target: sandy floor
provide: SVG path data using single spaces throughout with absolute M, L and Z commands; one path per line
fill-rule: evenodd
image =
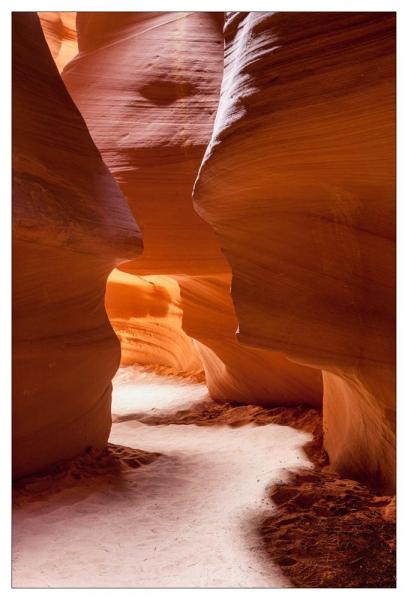
M 330 588 L 391 588 L 396 586 L 395 525 L 395 498 L 380 495 L 355 481 L 343 478 L 317 465 L 313 471 L 297 472 L 283 484 L 277 484 L 271 491 L 271 498 L 277 508 L 261 525 L 260 529 L 265 548 L 274 564 L 278 564 L 295 587 Z
M 110 454 L 95 473 L 89 473 L 82 460 L 75 468 L 26 482 L 17 495 L 14 517 L 14 555 L 13 586 L 18 587 L 167 587 L 281 587 L 292 585 L 264 549 L 259 525 L 275 511 L 267 490 L 273 485 L 283 483 L 289 476 L 288 470 L 312 467 L 301 447 L 312 437 L 307 433 L 272 423 L 256 427 L 252 424 L 235 427 L 216 424 L 209 428 L 192 424 L 156 424 L 166 421 L 166 415 L 178 410 L 187 416 L 206 400 L 206 387 L 197 381 L 132 370 L 120 370 L 115 382 L 113 402 L 114 423 L 112 429 Z M 110 468 L 119 456 L 120 467 Z

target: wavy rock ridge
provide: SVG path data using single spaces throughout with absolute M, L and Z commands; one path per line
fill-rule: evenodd
M 213 132 L 195 188 L 195 201 L 198 213 L 212 225 L 233 270 L 232 295 L 239 323 L 239 340 L 244 343 L 284 353 L 293 361 L 322 369 L 324 376 L 324 407 L 325 445 L 334 469 L 361 478 L 369 478 L 392 488 L 395 478 L 395 143 L 395 15 L 391 13 L 234 13 L 227 15 L 225 26 L 225 64 L 221 97 Z
M 202 363 L 192 340 L 182 329 L 182 319 L 183 311 L 181 307 L 180 292 L 177 282 L 172 278 L 164 276 L 152 276 L 138 277 L 115 268 L 108 278 L 105 299 L 105 305 L 111 323 L 120 341 L 121 349 L 121 366 L 129 366 L 135 364 L 169 368 L 175 373 L 202 373 Z
M 206 145 L 210 138 L 218 100 L 223 66 L 222 13 L 108 13 L 79 13 L 77 20 L 79 54 L 66 67 L 62 74 L 64 82 L 78 106 L 103 157 L 127 198 L 144 235 L 144 253 L 135 262 L 120 265 L 121 271 L 136 275 L 171 275 L 180 282 L 184 330 L 198 341 L 196 345 L 205 369 L 210 392 L 216 398 L 268 405 L 308 402 L 318 405 L 321 401 L 321 373 L 291 363 L 283 356 L 269 351 L 244 348 L 235 339 L 236 322 L 229 294 L 230 270 L 212 230 L 193 210 L 191 192 Z M 168 366 L 174 367 L 174 358 L 163 352 L 174 335 L 174 328 L 163 320 L 159 330 L 146 321 L 142 327 L 149 330 L 149 342 L 143 334 L 144 346 L 138 343 L 138 361 L 154 360 L 152 344 L 157 348 L 157 362 L 161 364 L 167 355 Z M 187 363 L 189 359 L 185 340 L 180 337 L 177 364 Z
M 179 282 L 184 330 L 195 339 L 213 397 L 260 404 L 319 403 L 323 372 L 325 444 L 332 466 L 340 472 L 393 489 L 395 480 L 395 19 L 394 13 L 255 13 L 227 13 L 224 28 L 225 52 L 223 57 L 222 18 L 218 13 L 79 13 L 76 23 L 79 53 L 63 68 L 63 80 L 86 122 L 95 143 L 140 224 L 146 244 L 143 256 L 119 268 L 130 276 L 170 276 Z M 66 334 L 68 308 L 61 313 L 47 305 L 46 294 L 66 294 L 68 307 L 76 305 L 79 288 L 84 290 L 83 313 L 92 305 L 89 329 L 107 325 L 102 300 L 106 276 L 118 257 L 132 259 L 138 252 L 129 250 L 130 214 L 119 191 L 100 159 L 56 72 L 49 73 L 50 56 L 33 61 L 37 49 L 18 40 L 27 57 L 14 70 L 21 79 L 21 129 L 15 167 L 30 195 L 24 189 L 16 206 L 16 246 L 35 242 L 36 252 L 21 252 L 16 271 L 35 273 L 31 281 L 15 284 L 17 340 L 42 337 L 33 324 Z M 191 341 L 180 332 L 178 312 L 177 334 L 180 346 L 174 356 L 164 358 L 172 337 L 170 320 L 160 329 L 146 331 L 164 362 L 183 364 Z M 114 301 L 118 321 L 135 289 L 146 284 L 132 280 L 133 289 Z M 69 195 L 61 194 L 61 182 L 84 196 L 80 211 Z M 32 204 L 57 185 L 60 203 L 42 200 L 32 212 Z M 74 264 L 53 280 L 68 252 Z M 68 394 L 61 399 L 58 410 L 72 411 Z M 168 299 L 168 315 L 179 302 L 175 291 Z M 196 215 L 191 205 L 191 190 L 202 159 L 194 193 Z M 35 318 L 30 308 L 31 294 L 42 316 Z M 137 352 L 139 358 L 153 351 L 143 342 Z M 61 39 L 47 27 L 50 47 Z M 58 140 L 49 122 L 63 124 Z M 159 299 L 149 294 L 149 312 Z M 44 304 L 51 318 L 44 324 Z M 92 262 L 92 284 L 86 275 Z M 34 93 L 34 75 L 41 88 Z M 67 364 L 77 373 L 73 357 Z M 23 121 L 30 110 L 36 117 Z M 90 197 L 94 187 L 101 198 Z M 37 147 L 42 135 L 47 142 Z M 95 390 L 88 397 L 101 397 Z
M 50 50 L 58 69 L 60 73 L 65 66 L 78 52 L 78 47 L 76 29 L 76 12 L 39 12 L 38 14 L 45 37 Z
M 40 470 L 59 460 L 74 456 L 88 446 L 102 447 L 106 444 L 110 429 L 111 380 L 119 364 L 120 348 L 104 309 L 105 284 L 110 271 L 119 261 L 136 256 L 141 250 L 140 234 L 121 192 L 102 160 L 79 113 L 64 86 L 46 44 L 37 15 L 33 13 L 13 13 L 13 474 L 17 477 Z

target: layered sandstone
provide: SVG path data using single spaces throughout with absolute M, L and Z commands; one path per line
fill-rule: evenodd
M 145 249 L 134 270 L 135 274 L 202 273 L 225 271 L 228 267 L 222 257 L 212 229 L 201 220 L 192 208 L 191 193 L 203 153 L 211 135 L 213 120 L 218 102 L 223 65 L 222 38 L 222 15 L 215 13 L 92 13 L 80 12 L 77 17 L 79 54 L 66 67 L 62 75 L 65 84 L 86 122 L 94 141 L 124 193 L 143 232 Z
M 239 323 L 240 342 L 282 353 L 294 361 L 324 370 L 325 445 L 333 467 L 345 473 L 375 480 L 390 487 L 394 485 L 395 347 L 395 154 L 395 15 L 391 13 L 234 13 L 227 16 L 225 26 L 225 65 L 220 102 L 213 132 L 195 188 L 195 201 L 198 213 L 212 225 L 233 270 L 232 294 Z
M 76 31 L 76 12 L 39 12 L 38 14 L 45 37 L 50 50 L 59 71 L 60 73 L 65 66 L 78 52 L 78 47 Z
M 239 345 L 235 337 L 236 322 L 229 294 L 230 268 L 211 229 L 193 210 L 191 193 L 203 153 L 211 134 L 214 116 L 218 103 L 223 64 L 222 14 L 218 13 L 79 13 L 77 19 L 79 54 L 66 67 L 62 75 L 65 83 L 85 119 L 95 142 L 129 202 L 144 235 L 144 255 L 133 262 L 122 265 L 119 270 L 136 275 L 166 274 L 174 276 L 181 283 L 184 330 L 200 342 L 198 346 L 211 393 L 217 397 L 243 402 L 267 404 L 310 402 L 314 404 L 321 402 L 320 374 L 290 363 L 281 355 L 264 350 L 248 349 Z M 167 331 L 153 327 L 146 318 L 143 325 L 152 336 L 144 351 L 140 344 L 147 336 L 138 339 L 136 352 L 140 362 L 163 360 L 163 349 L 168 347 Z M 132 336 L 127 336 L 125 354 L 133 355 L 130 348 Z M 119 298 L 115 301 L 119 310 L 122 302 Z M 122 320 L 117 311 L 116 322 Z
M 179 287 L 175 279 L 164 276 L 154 276 L 138 277 L 115 268 L 108 279 L 105 298 L 105 304 L 108 316 L 121 345 L 121 366 L 137 364 L 169 368 L 174 373 L 191 372 L 201 373 L 202 369 L 201 361 L 192 339 L 182 329 L 182 312 Z
M 183 305 L 183 329 L 191 336 L 197 340 L 196 344 L 204 366 L 207 384 L 211 397 L 220 400 L 231 400 L 245 404 L 255 404 L 263 406 L 308 404 L 313 405 L 321 405 L 321 372 L 289 362 L 284 355 L 260 348 L 241 346 L 236 337 L 237 324 L 230 292 L 231 274 L 192 277 L 178 277 Z
M 73 456 L 88 446 L 104 446 L 110 430 L 111 379 L 119 365 L 120 349 L 104 309 L 105 284 L 108 274 L 119 261 L 135 257 L 141 250 L 140 234 L 125 200 L 90 137 L 85 124 L 62 82 L 45 41 L 37 15 L 33 13 L 14 13 L 13 18 L 13 472 L 17 477 L 46 467 L 55 461 Z

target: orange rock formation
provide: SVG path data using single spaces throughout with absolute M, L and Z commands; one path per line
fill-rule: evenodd
M 320 372 L 289 362 L 284 355 L 260 348 L 240 346 L 236 338 L 237 323 L 230 293 L 230 285 L 231 277 L 229 273 L 224 275 L 217 275 L 193 277 L 178 277 L 184 310 L 183 327 L 188 334 L 199 341 L 198 348 L 205 370 L 207 386 L 212 397 L 219 400 L 232 400 L 245 404 L 256 404 L 265 406 L 282 405 L 297 405 L 301 403 L 320 406 L 322 382 Z
M 64 82 L 87 124 L 94 141 L 129 202 L 143 233 L 144 253 L 137 262 L 135 274 L 200 273 L 217 272 L 228 268 L 222 258 L 212 229 L 204 224 L 192 208 L 192 189 L 203 154 L 211 135 L 213 120 L 217 106 L 223 65 L 222 42 L 222 17 L 205 13 L 182 13 L 79 13 L 77 19 L 79 54 L 66 67 L 62 75 Z
M 232 294 L 239 323 L 239 339 L 244 343 L 281 352 L 294 361 L 323 370 L 325 443 L 333 468 L 350 475 L 375 480 L 392 488 L 394 483 L 395 351 L 395 187 L 395 15 L 391 13 L 235 13 L 227 15 L 225 27 L 225 65 L 220 102 L 211 142 L 208 146 L 195 189 L 195 201 L 198 213 L 212 225 L 233 271 Z
M 123 361 L 154 362 L 182 369 L 201 358 L 213 397 L 266 405 L 320 402 L 320 373 L 323 372 L 325 446 L 335 470 L 393 488 L 395 476 L 395 153 L 395 17 L 393 13 L 233 13 L 226 15 L 224 57 L 221 13 L 77 13 L 78 54 L 64 67 L 62 77 L 115 181 L 102 161 L 52 62 L 35 16 L 21 13 L 15 17 L 14 54 L 14 243 L 15 461 L 20 475 L 81 450 L 84 444 L 103 444 L 109 429 L 110 379 L 118 364 L 118 347 L 107 322 L 103 302 L 106 277 L 116 263 L 137 256 L 141 244 L 123 193 L 144 234 L 145 253 L 115 270 L 108 285 L 107 306 L 123 345 Z M 62 70 L 76 38 L 63 13 L 41 13 L 42 23 L 52 54 Z M 194 193 L 195 213 L 190 195 L 199 169 Z M 180 330 L 181 307 L 184 330 L 195 342 Z
M 254 350 L 240 346 L 235 338 L 236 322 L 229 294 L 230 269 L 211 228 L 199 218 L 193 209 L 191 195 L 194 182 L 205 147 L 210 138 L 218 99 L 223 66 L 222 15 L 214 13 L 79 13 L 77 20 L 79 53 L 63 72 L 63 79 L 86 121 L 94 140 L 127 199 L 143 232 L 145 254 L 132 263 L 121 265 L 120 269 L 137 275 L 165 274 L 175 276 L 180 281 L 184 308 L 183 328 L 201 343 L 198 347 L 207 375 L 210 391 L 216 397 L 245 402 L 267 404 L 310 402 L 314 404 L 321 402 L 321 373 L 290 363 L 281 355 L 264 350 Z M 146 327 L 157 337 L 154 343 L 160 354 L 169 341 L 159 339 L 164 329 L 153 329 L 146 322 Z M 143 359 L 140 345 L 137 350 L 141 363 L 154 358 L 150 343 Z
M 104 446 L 109 435 L 111 420 L 110 413 L 111 379 L 119 365 L 120 349 L 104 309 L 105 284 L 109 273 L 118 262 L 136 256 L 141 250 L 140 234 L 125 200 L 90 137 L 84 122 L 64 86 L 45 42 L 37 15 L 33 13 L 14 13 L 13 22 L 13 470 L 16 477 L 39 470 L 58 460 L 70 457 L 90 446 Z
M 170 368 L 173 372 L 202 372 L 202 366 L 200 358 L 192 340 L 182 329 L 182 311 L 178 284 L 173 278 L 162 276 L 150 276 L 140 277 L 115 269 L 108 278 L 105 299 L 105 305 L 110 321 L 121 343 L 121 366 L 137 364 Z
M 76 12 L 40 12 L 38 13 L 46 40 L 58 69 L 60 73 L 65 66 L 78 52 L 78 48 L 76 30 Z

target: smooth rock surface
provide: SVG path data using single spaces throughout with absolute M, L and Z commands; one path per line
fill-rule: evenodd
M 106 315 L 104 301 L 106 279 L 115 265 L 140 253 L 142 245 L 139 231 L 125 200 L 90 137 L 85 124 L 64 86 L 45 41 L 37 15 L 33 13 L 13 13 L 13 474 L 17 477 L 43 469 L 58 460 L 71 457 L 90 445 L 101 447 L 107 442 L 110 429 L 111 380 L 119 364 L 120 348 Z
M 135 265 L 135 273 L 139 275 L 181 273 L 220 272 L 228 269 L 211 228 L 201 220 L 193 209 L 191 195 L 200 162 L 211 135 L 213 121 L 218 102 L 223 65 L 222 13 L 179 12 L 167 13 L 81 13 L 77 17 L 79 54 L 66 66 L 62 74 L 63 80 L 86 122 L 94 141 L 129 202 L 143 233 L 144 252 Z
M 136 364 L 160 367 L 167 367 L 175 373 L 186 372 L 202 373 L 202 363 L 192 340 L 182 329 L 182 312 L 179 287 L 175 279 L 165 276 L 152 276 L 138 277 L 115 268 L 108 278 L 105 299 L 105 306 L 112 326 L 121 343 L 121 366 Z
M 273 353 L 266 349 L 242 346 L 236 338 L 237 322 L 230 293 L 231 276 L 218 274 L 213 276 L 178 277 L 183 308 L 183 329 L 194 339 L 205 370 L 207 384 L 211 397 L 220 400 L 231 400 L 245 404 L 250 403 L 268 407 L 277 405 L 286 406 L 304 404 L 319 406 L 322 400 L 322 380 L 320 371 L 298 365 L 287 360 L 283 354 Z
M 120 267 L 122 271 L 137 275 L 166 274 L 175 276 L 184 289 L 194 286 L 193 301 L 183 299 L 183 328 L 200 343 L 199 349 L 211 391 L 215 396 L 243 402 L 267 404 L 321 403 L 321 374 L 288 362 L 284 356 L 246 348 L 238 344 L 235 338 L 236 321 L 229 293 L 230 269 L 212 230 L 194 211 L 191 198 L 192 188 L 205 147 L 210 138 L 214 116 L 218 102 L 223 63 L 221 13 L 113 13 L 107 14 L 79 13 L 77 19 L 79 54 L 63 71 L 63 79 L 86 121 L 94 140 L 134 211 L 144 235 L 144 255 L 136 260 Z M 168 346 L 167 332 L 150 326 L 151 344 L 138 348 L 141 363 L 163 362 L 162 349 Z M 191 276 L 203 276 L 200 285 L 186 281 Z M 155 347 L 158 351 L 157 358 L 151 355 Z M 208 318 L 213 318 L 210 329 Z
M 324 400 L 325 442 L 333 467 L 350 475 L 366 478 L 393 488 L 395 475 L 395 13 L 228 13 L 225 25 L 225 64 L 220 103 L 213 133 L 194 189 L 197 212 L 212 225 L 233 271 L 232 292 L 242 342 L 283 353 L 292 360 L 324 370 Z
M 76 12 L 38 12 L 38 14 L 45 38 L 58 69 L 60 73 L 65 66 L 78 52 L 78 47 L 76 31 Z

